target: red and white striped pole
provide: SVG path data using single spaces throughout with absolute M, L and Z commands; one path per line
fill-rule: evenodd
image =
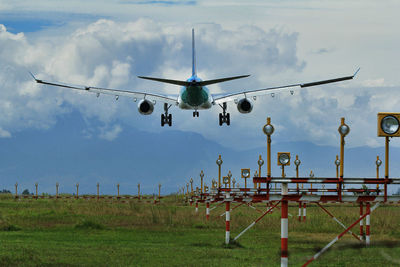
M 366 245 L 369 246 L 370 244 L 370 204 L 368 201 L 366 204 L 366 215 L 367 213 L 366 220 Z
M 305 223 L 306 219 L 306 203 L 303 203 L 303 220 Z
M 226 219 L 226 231 L 225 240 L 225 244 L 228 245 L 230 240 L 230 201 L 226 201 L 226 213 L 225 211 Z M 229 194 L 228 195 L 227 193 L 226 198 L 229 198 Z
M 361 219 L 360 222 L 360 239 L 363 240 L 364 238 L 363 223 L 363 219 Z M 360 202 L 360 217 L 364 216 L 363 215 L 363 202 Z
M 206 204 L 206 219 L 208 222 L 210 213 L 209 207 L 210 205 L 208 201 Z
M 282 200 L 281 203 L 281 267 L 287 267 L 288 265 L 288 201 L 286 200 Z M 282 192 L 282 196 L 284 196 L 288 194 L 288 184 L 286 183 L 282 183 L 282 187 L 281 188 Z
M 196 200 L 195 211 L 197 214 L 198 212 L 198 202 Z
M 302 217 L 301 213 L 302 215 L 301 211 L 302 207 L 302 203 L 300 202 L 299 201 L 299 206 L 298 217 L 298 221 L 301 222 L 301 215 Z

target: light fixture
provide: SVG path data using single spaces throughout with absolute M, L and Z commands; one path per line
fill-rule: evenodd
M 229 184 L 230 177 L 226 176 L 223 177 L 223 182 L 225 185 Z
M 302 162 L 298 159 L 297 158 L 294 162 L 294 164 L 298 167 L 301 163 Z
M 290 164 L 290 153 L 288 152 L 278 152 L 278 165 L 289 166 Z
M 341 136 L 342 134 L 343 138 L 345 136 L 350 132 L 350 129 L 348 125 L 347 124 L 343 124 L 339 126 L 338 130 Z
M 269 124 L 265 124 L 267 125 L 264 125 L 263 130 L 264 134 L 266 134 L 268 136 L 272 135 L 274 131 L 274 129 L 273 125 Z
M 377 159 L 376 162 L 377 167 L 381 166 L 382 162 L 380 159 Z
M 399 129 L 399 120 L 395 117 L 391 115 L 387 116 L 385 116 L 381 121 L 381 128 L 385 134 L 392 135 L 396 133 Z
M 340 160 L 338 158 L 336 161 L 335 159 L 335 164 L 336 166 L 340 166 Z
M 241 169 L 241 177 L 246 179 L 250 177 L 250 169 Z

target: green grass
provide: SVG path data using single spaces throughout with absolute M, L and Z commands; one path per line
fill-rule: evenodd
M 134 201 L 126 203 L 100 201 L 74 200 L 28 200 L 16 201 L 10 196 L 0 196 L 0 266 L 199 266 L 280 266 L 280 215 L 279 210 L 267 216 L 233 244 L 228 246 L 224 245 L 225 233 L 224 217 L 219 216 L 224 210 L 224 205 L 213 210 L 209 223 L 205 219 L 204 205 L 200 205 L 199 214 L 195 214 L 194 208 L 176 201 L 174 197 L 164 198 L 162 204 L 156 205 Z M 377 209 L 371 217 L 372 245 L 366 248 L 349 235 L 344 237 L 310 266 L 400 266 L 400 211 L 398 206 L 385 206 Z M 289 218 L 289 264 L 299 267 L 343 230 L 332 219 L 316 206 L 307 207 L 307 223 L 297 223 L 297 208 L 293 204 L 288 211 L 295 216 Z M 260 215 L 244 205 L 232 211 L 231 222 L 232 238 Z M 350 206 L 327 205 L 328 209 L 347 225 L 356 220 L 358 216 L 358 207 Z M 358 233 L 357 225 L 353 232 Z M 256 208 L 263 209 L 261 204 Z

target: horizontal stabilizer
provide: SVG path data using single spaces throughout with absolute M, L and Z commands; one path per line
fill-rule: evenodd
M 150 80 L 165 83 L 183 86 L 195 85 L 200 86 L 205 86 L 213 84 L 220 83 L 232 80 L 237 79 L 248 77 L 251 75 L 243 75 L 241 76 L 237 76 L 224 78 L 211 80 L 201 81 L 194 81 L 192 82 L 175 80 L 159 78 L 147 77 L 142 76 L 138 76 L 138 78 Z
M 224 78 L 211 80 L 203 81 L 199 82 L 198 84 L 201 86 L 205 86 L 213 84 L 220 83 L 232 80 L 244 78 L 251 76 L 249 75 L 243 75 L 241 76 L 237 76 Z
M 173 80 L 169 79 L 156 78 L 150 77 L 138 76 L 138 78 L 150 80 L 159 82 L 171 84 L 183 86 L 188 86 L 190 83 L 186 81 Z

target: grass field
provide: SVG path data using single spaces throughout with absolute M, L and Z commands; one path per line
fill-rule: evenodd
M 124 203 L 89 200 L 14 200 L 11 195 L 1 195 L 0 200 L 0 266 L 178 266 L 280 266 L 280 215 L 279 210 L 267 216 L 239 239 L 237 244 L 224 246 L 225 230 L 225 217 L 218 216 L 224 212 L 224 205 L 212 211 L 210 221 L 206 223 L 204 206 L 200 206 L 199 213 L 195 215 L 194 208 L 175 200 L 174 196 L 162 199 L 162 203 L 157 205 L 136 202 Z M 348 234 L 309 266 L 400 266 L 400 206 L 381 206 L 371 215 L 371 246 L 367 248 Z M 314 205 L 307 208 L 307 222 L 299 223 L 296 216 L 289 218 L 289 265 L 300 266 L 343 230 L 336 223 L 318 207 Z M 234 237 L 260 215 L 254 210 L 244 205 L 233 211 L 231 217 L 231 233 Z M 358 207 L 349 205 L 340 207 L 336 205 L 325 205 L 328 209 L 348 226 L 358 218 Z M 297 215 L 298 209 L 294 205 L 289 208 L 290 214 Z M 358 233 L 359 226 L 355 226 L 354 232 Z M 263 209 L 261 203 L 258 208 Z

